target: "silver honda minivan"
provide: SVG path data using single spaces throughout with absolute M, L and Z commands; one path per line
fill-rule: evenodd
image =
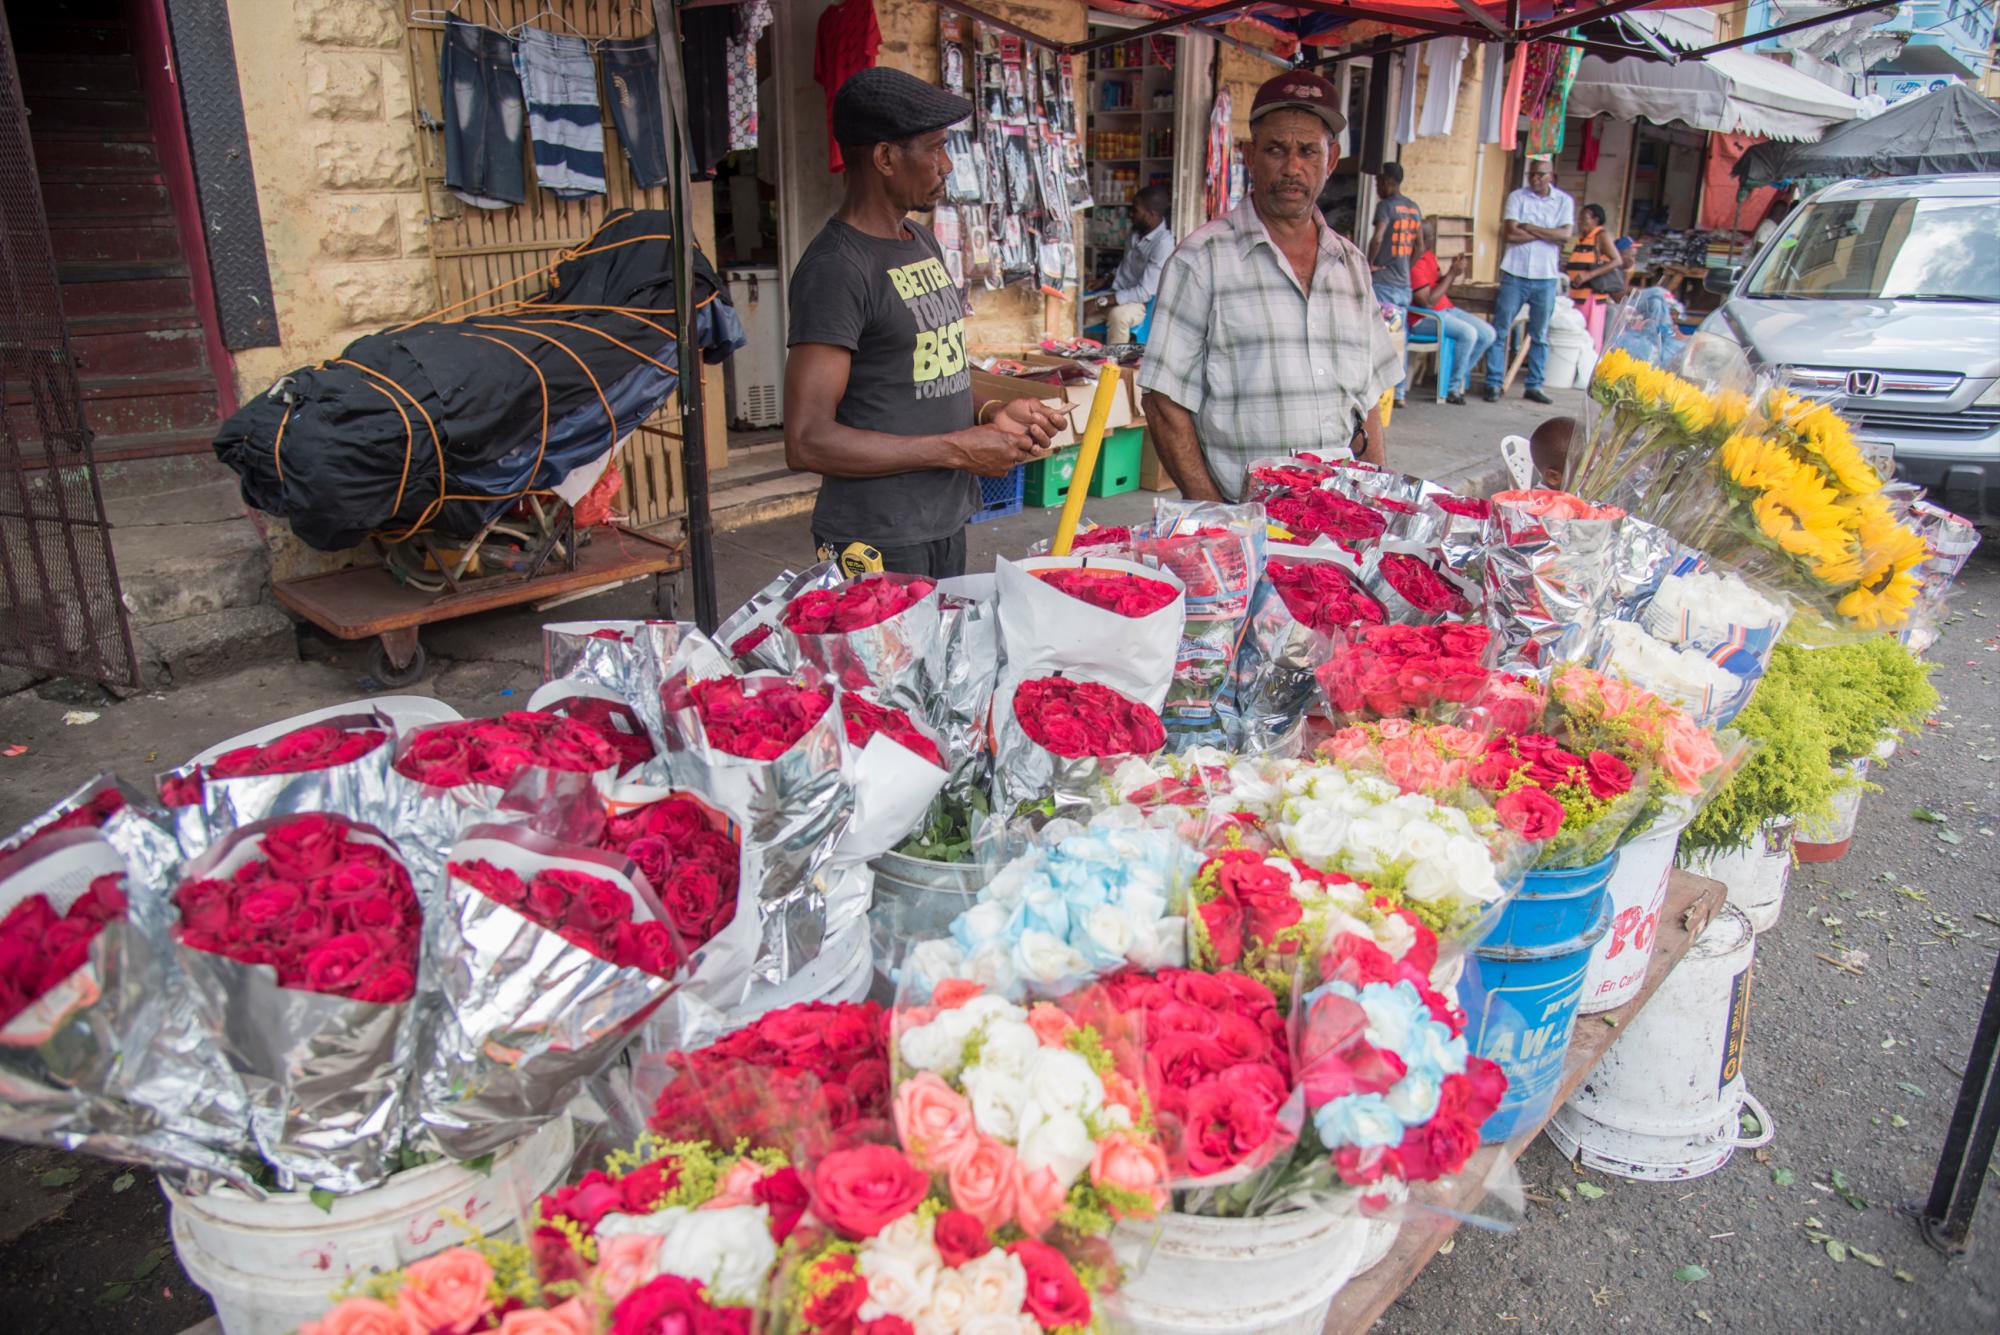
M 1893 451 L 1896 478 L 1924 486 L 1933 500 L 1960 514 L 2000 525 L 2000 174 L 1849 180 L 1823 188 L 1798 207 L 1734 282 L 1712 271 L 1709 288 L 1728 292 L 1727 301 L 1703 322 L 1702 332 L 1742 345 L 1754 366 L 1785 369 L 1795 390 L 1817 397 L 1833 394 L 1867 450 L 1878 458 Z

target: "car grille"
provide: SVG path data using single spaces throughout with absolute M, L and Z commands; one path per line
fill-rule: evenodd
M 1955 413 L 1943 413 L 1904 409 L 1871 408 L 1861 411 L 1859 425 L 1862 432 L 1919 433 L 1936 435 L 1971 436 L 1986 434 L 2000 427 L 2000 406 L 1973 406 Z

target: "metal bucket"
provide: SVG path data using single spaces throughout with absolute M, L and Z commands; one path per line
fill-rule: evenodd
M 1775 1130 L 1769 1114 L 1744 1086 L 1743 1067 L 1755 934 L 1746 915 L 1733 906 L 1725 906 L 1571 1099 L 1553 1117 L 1546 1130 L 1560 1150 L 1590 1167 L 1639 1180 L 1668 1181 L 1699 1177 L 1722 1168 L 1737 1149 L 1767 1144 Z M 1740 1133 L 1740 1113 L 1746 1105 L 1757 1118 L 1759 1133 L 1749 1138 Z
M 1612 912 L 1611 928 L 1592 951 L 1579 1014 L 1592 1014 L 1621 1007 L 1638 993 L 1647 974 L 1681 825 L 1652 830 L 1622 847 L 1606 887 Z
M 1717 854 L 1698 854 L 1682 857 L 1680 865 L 1695 874 L 1717 880 L 1725 884 L 1729 904 L 1743 911 L 1754 932 L 1762 933 L 1777 923 L 1793 866 L 1794 823 L 1788 820 L 1765 823 L 1753 837 L 1747 849 Z
M 1507 905 L 1493 931 L 1472 951 L 1472 962 L 1458 992 L 1468 1019 L 1466 1038 L 1470 1051 L 1501 1065 L 1509 1085 L 1500 1106 L 1480 1129 L 1487 1144 L 1508 1140 L 1521 1125 L 1531 1125 L 1550 1104 L 1563 1069 L 1592 950 L 1610 929 L 1611 915 L 1606 887 L 1616 856 L 1572 871 L 1530 872 L 1519 895 Z
M 1801 864 L 1832 862 L 1845 857 L 1850 848 L 1864 791 L 1863 787 L 1871 761 L 1865 757 L 1836 766 L 1847 771 L 1851 782 L 1832 799 L 1832 813 L 1828 817 L 1816 819 L 1802 818 L 1797 823 L 1794 848 L 1795 859 Z
M 1349 1198 L 1336 1207 L 1307 1209 L 1251 1218 L 1214 1218 L 1169 1212 L 1154 1220 L 1117 1225 L 1110 1241 L 1127 1275 L 1117 1299 L 1120 1328 L 1147 1335 L 1320 1335 L 1334 1298 L 1355 1272 L 1368 1237 L 1368 1225 Z
M 889 851 L 870 864 L 875 874 L 873 904 L 869 912 L 871 930 L 878 944 L 878 958 L 888 958 L 891 953 L 881 948 L 893 942 L 911 942 L 946 937 L 951 921 L 971 905 L 987 878 L 979 863 L 938 863 Z

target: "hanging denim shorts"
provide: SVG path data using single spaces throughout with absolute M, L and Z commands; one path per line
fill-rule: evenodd
M 502 208 L 526 202 L 526 174 L 523 142 L 526 112 L 522 86 L 514 62 L 513 41 L 507 34 L 453 19 L 448 25 L 440 59 L 440 81 L 443 92 L 446 186 L 467 203 L 484 208 Z
M 600 49 L 605 98 L 610 104 L 616 130 L 625 148 L 636 186 L 644 189 L 664 184 L 668 178 L 664 120 L 660 101 L 658 59 L 653 37 L 630 41 L 605 43 Z

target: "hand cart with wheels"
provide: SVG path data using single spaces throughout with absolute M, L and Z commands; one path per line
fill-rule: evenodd
M 683 568 L 683 546 L 612 525 L 589 528 L 579 534 L 566 505 L 551 517 L 535 506 L 538 534 L 502 534 L 522 541 L 496 544 L 493 525 L 460 549 L 422 533 L 408 542 L 381 546 L 384 565 L 355 568 L 274 583 L 273 594 L 281 604 L 330 635 L 346 640 L 374 638 L 368 670 L 383 689 L 397 689 L 420 679 L 427 659 L 418 637 L 422 626 L 470 614 L 525 604 L 652 577 L 656 614 L 671 619 L 675 610 L 671 574 Z

